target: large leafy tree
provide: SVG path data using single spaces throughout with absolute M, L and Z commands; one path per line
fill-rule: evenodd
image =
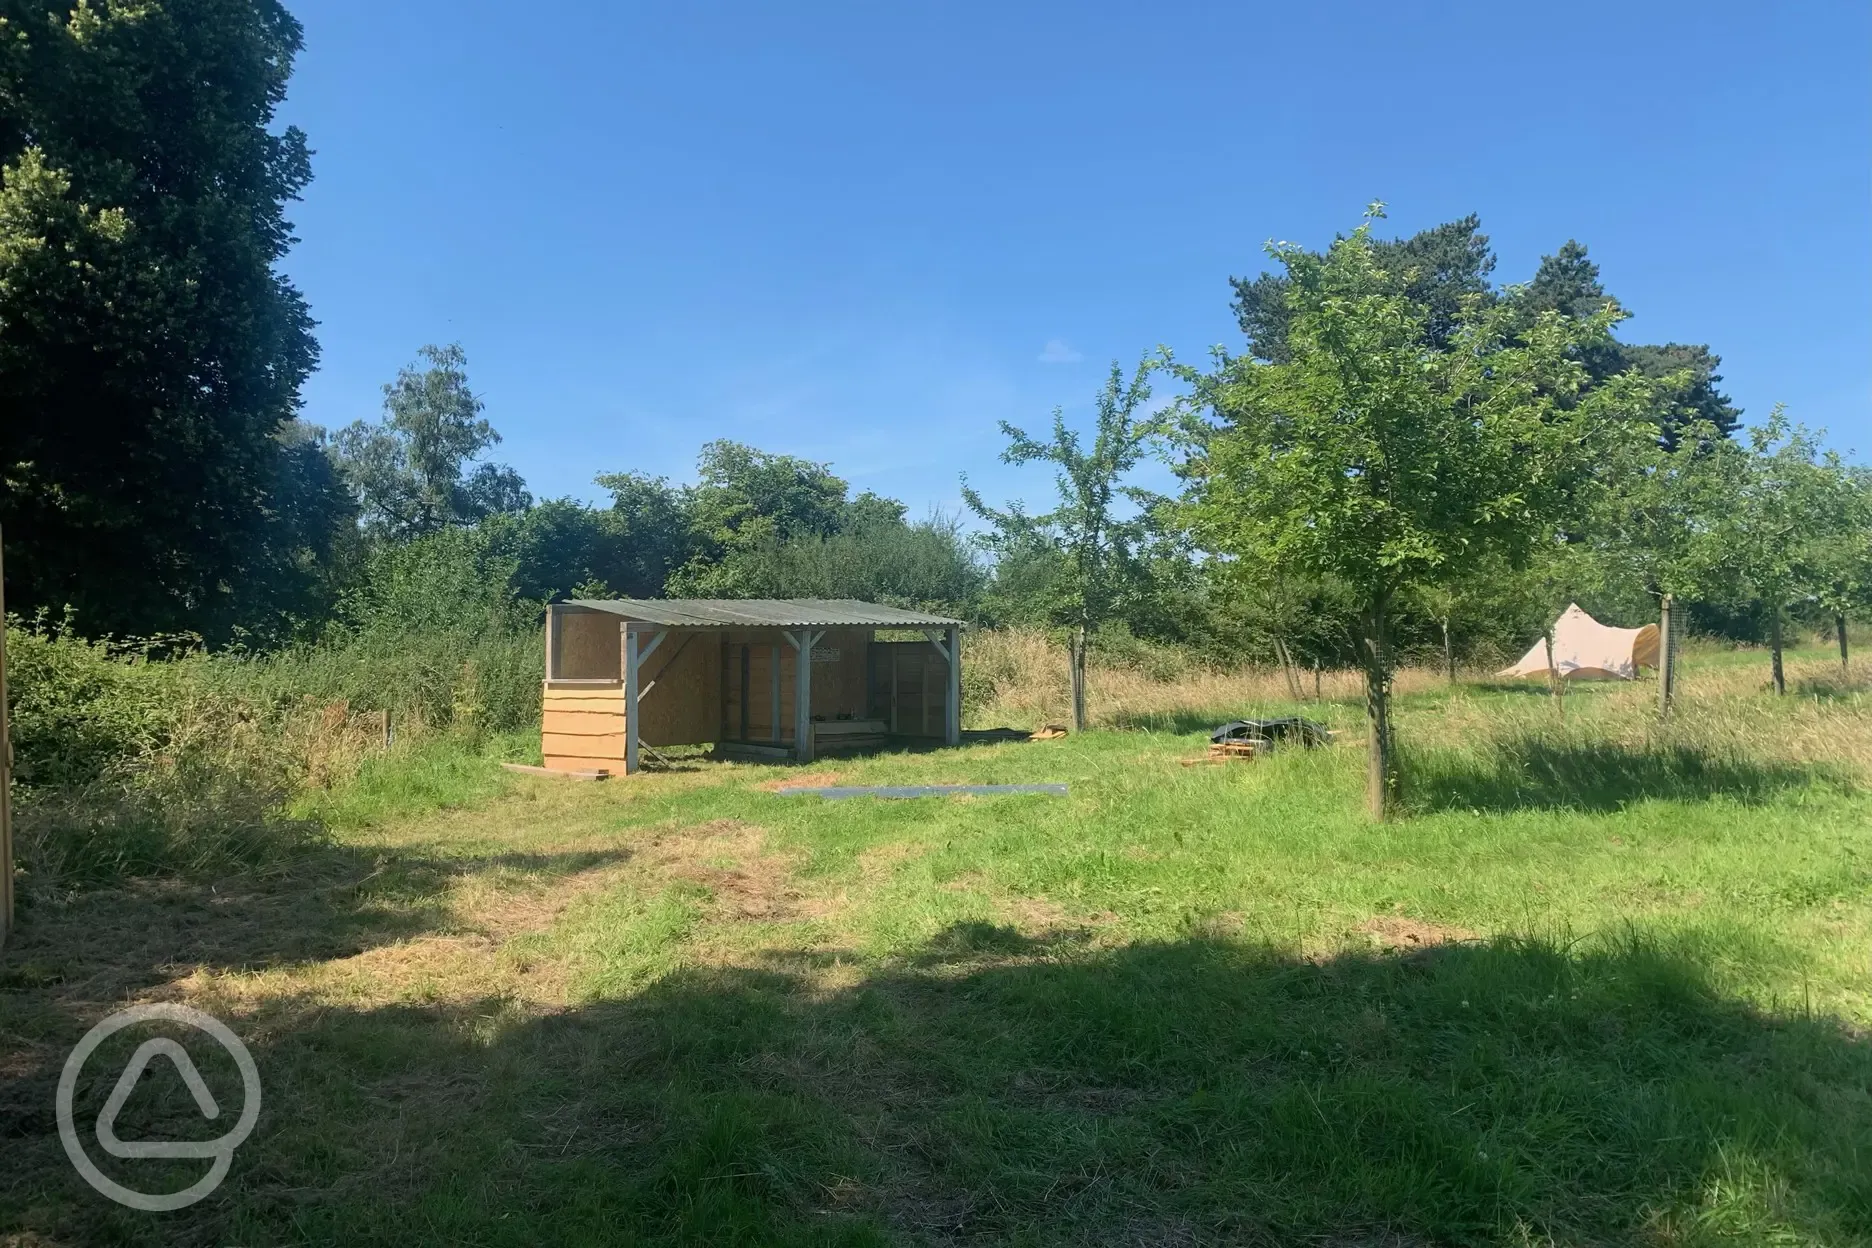
M 1742 413 L 1721 390 L 1720 359 L 1708 346 L 1683 344 L 1626 344 L 1610 338 L 1582 349 L 1581 359 L 1593 383 L 1602 382 L 1633 369 L 1655 382 L 1653 416 L 1665 445 L 1672 448 L 1690 424 L 1704 425 L 1717 436 L 1729 437 L 1738 429 Z M 1601 282 L 1598 266 L 1590 260 L 1586 247 L 1571 239 L 1554 254 L 1543 257 L 1532 281 L 1515 295 L 1518 304 L 1530 319 L 1550 310 L 1581 320 L 1602 308 L 1611 297 Z
M 511 467 L 482 460 L 483 453 L 502 439 L 483 414 L 484 402 L 469 388 L 466 354 L 459 345 L 421 347 L 419 355 L 427 366 L 407 365 L 384 389 L 384 417 L 378 423 L 355 422 L 337 433 L 335 443 L 339 460 L 355 492 L 367 530 L 380 537 L 405 539 L 478 522 L 492 516 L 526 511 L 532 501 L 520 477 Z
M 1284 243 L 1269 250 L 1285 271 L 1289 318 L 1286 361 L 1219 356 L 1213 373 L 1182 370 L 1193 389 L 1190 451 L 1191 517 L 1204 542 L 1224 557 L 1259 562 L 1295 575 L 1329 577 L 1345 585 L 1358 604 L 1369 723 L 1368 803 L 1375 816 L 1385 817 L 1396 790 L 1389 717 L 1389 618 L 1413 587 L 1444 581 L 1453 567 L 1495 554 L 1513 565 L 1551 538 L 1597 457 L 1641 430 L 1645 384 L 1633 378 L 1589 389 L 1579 355 L 1606 337 L 1618 313 L 1610 306 L 1583 320 L 1548 311 L 1526 326 L 1479 296 L 1463 303 L 1445 335 L 1432 308 L 1413 297 L 1370 238 L 1376 205 L 1363 225 L 1321 255 Z
M 293 240 L 283 210 L 311 177 L 305 135 L 271 127 L 302 37 L 299 25 L 276 0 L 5 0 L 0 5 L 0 520 L 7 533 L 10 607 L 74 605 L 79 626 L 91 632 L 185 630 L 225 636 L 237 618 L 284 612 L 316 576 L 320 548 L 343 518 L 343 496 L 291 428 L 301 382 L 317 360 L 311 320 L 301 297 L 276 267 Z
M 1018 501 L 1005 509 L 992 508 L 964 479 L 963 495 L 968 507 L 992 526 L 989 543 L 999 557 L 1049 569 L 1052 573 L 1035 581 L 1049 622 L 1070 631 L 1074 728 L 1085 729 L 1085 663 L 1088 638 L 1144 590 L 1147 572 L 1138 550 L 1150 538 L 1150 520 L 1162 500 L 1124 481 L 1144 455 L 1157 424 L 1147 415 L 1152 365 L 1141 362 L 1128 382 L 1116 361 L 1096 399 L 1092 444 L 1088 449 L 1056 408 L 1051 437 L 1043 441 L 1004 421 L 1000 427 L 1009 442 L 1001 457 L 1008 464 L 1047 463 L 1056 469 L 1057 505 L 1049 512 L 1030 515 Z
M 1424 309 L 1423 330 L 1428 343 L 1444 346 L 1470 306 L 1493 297 L 1488 278 L 1497 263 L 1476 214 L 1433 227 L 1407 238 L 1392 240 L 1368 239 L 1377 269 L 1393 293 L 1407 297 Z M 1253 358 L 1282 364 L 1291 358 L 1288 336 L 1294 314 L 1290 299 L 1291 276 L 1284 273 L 1264 273 L 1254 279 L 1230 278 L 1235 294 L 1234 309 Z

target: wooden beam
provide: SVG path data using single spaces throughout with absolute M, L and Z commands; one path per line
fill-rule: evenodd
M 950 652 L 945 646 L 940 634 L 935 630 L 923 630 L 925 636 L 936 650 L 947 661 L 950 656 Z M 953 629 L 948 632 L 953 633 Z
M 508 762 L 504 762 L 500 765 L 506 770 L 526 774 L 591 781 L 606 780 L 611 773 L 606 769 L 590 769 L 560 770 Z
M 773 644 L 770 648 L 771 684 L 771 739 L 777 743 L 783 740 L 781 719 L 782 697 L 781 670 L 781 647 Z
M 825 635 L 823 630 L 816 633 L 809 629 L 802 629 L 797 636 L 785 634 L 796 650 L 796 667 L 794 720 L 795 728 L 795 756 L 802 764 L 813 761 L 813 736 L 811 716 L 811 657 L 814 646 Z
M 951 746 L 960 745 L 961 692 L 959 654 L 959 628 L 952 627 L 947 630 L 947 647 L 945 655 L 948 661 L 948 676 L 945 689 L 945 743 Z
M 635 775 L 639 770 L 639 739 L 640 715 L 638 706 L 639 694 L 639 633 L 625 626 L 623 660 L 625 684 L 625 775 Z
M 738 739 L 745 741 L 751 737 L 751 645 L 742 642 L 739 671 L 740 714 Z
M 555 674 L 554 649 L 556 641 L 558 609 L 557 604 L 549 604 L 546 610 L 545 633 L 545 664 L 544 679 L 550 684 Z
M 648 645 L 641 648 L 638 657 L 640 664 L 648 660 L 662 643 L 668 634 L 668 629 L 658 629 L 652 636 Z

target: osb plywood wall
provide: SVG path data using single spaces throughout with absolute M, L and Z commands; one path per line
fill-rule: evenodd
M 622 635 L 619 617 L 607 613 L 561 607 L 555 614 L 552 643 L 555 651 L 555 661 L 550 670 L 553 678 L 562 680 L 603 679 L 616 680 L 620 678 Z
M 722 640 L 715 634 L 671 632 L 639 670 L 639 690 L 648 690 L 640 700 L 640 741 L 651 746 L 712 743 L 720 738 L 720 676 Z

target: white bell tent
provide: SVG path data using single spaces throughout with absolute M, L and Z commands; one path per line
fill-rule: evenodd
M 1616 628 L 1599 623 L 1576 604 L 1570 604 L 1553 625 L 1552 664 L 1563 679 L 1598 680 L 1635 679 L 1641 666 L 1657 668 L 1659 658 L 1659 628 L 1653 623 L 1636 629 Z M 1547 642 L 1544 636 L 1514 665 L 1497 674 L 1506 677 L 1547 677 L 1549 670 Z

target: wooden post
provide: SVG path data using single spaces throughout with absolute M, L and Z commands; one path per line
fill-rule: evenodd
M 781 716 L 782 710 L 782 688 L 781 665 L 782 648 L 778 645 L 771 645 L 770 650 L 771 718 L 771 741 L 778 745 L 783 739 Z
M 1085 673 L 1087 642 L 1087 629 L 1083 624 L 1078 627 L 1071 648 L 1071 688 L 1074 731 L 1078 733 L 1086 730 L 1086 702 Z
M 796 650 L 795 713 L 795 758 L 802 763 L 813 762 L 814 746 L 811 713 L 811 661 L 812 651 L 818 640 L 824 636 L 824 630 L 816 633 L 809 629 L 801 629 L 798 634 L 785 634 Z
M 1850 680 L 1849 654 L 1847 630 L 1848 624 L 1847 618 L 1844 612 L 1835 612 L 1835 625 L 1843 679 Z
M 740 648 L 739 683 L 740 698 L 739 739 L 745 741 L 751 741 L 751 644 L 743 643 Z
M 951 746 L 960 745 L 961 689 L 960 656 L 959 641 L 960 631 L 958 627 L 951 627 L 946 630 L 948 669 L 945 703 L 945 743 Z
M 1321 662 L 1317 657 L 1313 664 L 1314 686 L 1313 697 L 1316 702 L 1320 701 L 1322 697 L 1322 673 Z
M 3 542 L 0 542 L 0 949 L 4 947 L 14 922 L 14 865 L 10 797 L 13 763 L 8 706 L 7 668 L 5 642 L 4 572 Z
M 929 736 L 929 722 L 932 701 L 929 678 L 930 674 L 926 654 L 921 654 L 919 665 L 919 735 Z
M 1661 719 L 1668 719 L 1674 696 L 1674 681 L 1675 671 L 1674 602 L 1671 594 L 1662 595 L 1660 604 L 1659 671 L 1659 711 Z
M 1444 616 L 1440 621 L 1442 634 L 1443 645 L 1448 681 L 1452 685 L 1456 683 L 1457 677 L 1448 617 Z
M 638 697 L 639 675 L 639 636 L 627 622 L 624 627 L 623 655 L 624 679 L 625 746 L 624 772 L 627 776 L 636 774 L 639 769 L 639 722 Z
M 896 735 L 900 732 L 899 701 L 899 688 L 900 672 L 899 657 L 901 648 L 894 643 L 890 645 L 890 700 L 889 704 L 890 730 L 891 735 Z

